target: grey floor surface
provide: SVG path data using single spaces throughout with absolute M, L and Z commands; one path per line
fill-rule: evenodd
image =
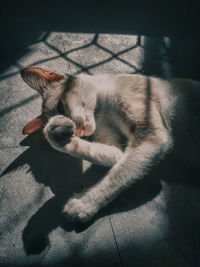
M 77 74 L 83 72 L 92 74 L 101 72 L 142 73 L 158 74 L 163 77 L 172 75 L 165 57 L 162 38 L 152 38 L 151 53 L 147 53 L 145 48 L 149 48 L 149 40 L 143 36 L 111 34 L 96 34 L 56 32 L 41 32 L 33 43 L 26 45 L 26 52 L 0 74 L 0 169 L 2 174 L 0 178 L 0 266 L 65 266 L 69 267 L 78 266 L 122 266 L 126 267 L 159 266 L 188 266 L 195 267 L 200 266 L 200 233 L 199 229 L 200 221 L 200 207 L 199 203 L 200 191 L 198 186 L 185 183 L 173 183 L 167 182 L 166 176 L 171 174 L 169 169 L 173 167 L 180 171 L 180 166 L 167 165 L 163 163 L 153 170 L 146 181 L 127 191 L 107 208 L 103 210 L 89 223 L 85 225 L 73 224 L 64 220 L 60 214 L 63 204 L 74 193 L 98 181 L 106 170 L 99 167 L 92 167 L 83 173 L 83 169 L 80 161 L 55 151 L 49 147 L 39 134 L 32 137 L 26 137 L 22 135 L 22 130 L 25 124 L 40 113 L 41 101 L 39 95 L 25 84 L 20 77 L 20 69 L 29 66 L 38 66 L 53 69 L 61 73 Z

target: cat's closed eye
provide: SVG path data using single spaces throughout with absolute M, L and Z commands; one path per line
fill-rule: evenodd
M 63 103 L 59 100 L 58 104 L 57 105 L 57 110 L 59 114 L 64 114 L 65 110 L 64 109 Z

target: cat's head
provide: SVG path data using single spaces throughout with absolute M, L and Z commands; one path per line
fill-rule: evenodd
M 29 67 L 21 70 L 21 75 L 23 79 L 28 85 L 41 94 L 43 102 L 42 103 L 42 116 L 36 118 L 29 123 L 25 128 L 24 134 L 29 134 L 35 132 L 35 130 L 41 129 L 44 125 L 51 117 L 56 115 L 61 114 L 68 117 L 75 123 L 76 127 L 76 134 L 79 136 L 89 136 L 93 134 L 96 128 L 94 116 L 94 112 L 96 105 L 96 91 L 88 80 L 81 77 L 75 77 L 67 74 L 65 75 L 58 74 L 53 71 L 36 67 Z

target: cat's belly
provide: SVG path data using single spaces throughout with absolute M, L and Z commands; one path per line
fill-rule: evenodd
M 127 145 L 131 132 L 129 131 L 129 127 L 124 123 L 122 119 L 115 114 L 115 116 L 110 115 L 108 120 L 108 118 L 105 119 L 101 118 L 102 119 L 96 121 L 96 130 L 94 134 L 94 141 L 105 144 L 117 146 L 118 147 L 124 149 Z
M 118 146 L 120 142 L 119 138 L 115 132 L 111 128 L 104 125 L 103 127 L 97 127 L 97 128 L 94 135 L 94 140 L 97 142 L 110 145 Z

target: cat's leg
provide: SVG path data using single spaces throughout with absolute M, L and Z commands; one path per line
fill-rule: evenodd
M 72 137 L 71 142 L 65 145 L 62 149 L 62 151 L 65 151 L 75 157 L 77 157 L 91 162 L 95 164 L 109 167 L 112 166 L 117 163 L 119 159 L 123 156 L 123 152 L 118 148 L 114 146 L 99 143 L 95 142 L 91 142 L 81 139 L 77 137 Z
M 78 198 L 78 197 L 71 198 L 66 204 L 63 211 L 65 216 L 73 220 L 78 220 L 84 222 L 88 221 L 95 214 L 96 214 L 99 209 L 104 206 L 112 200 L 122 191 L 127 187 L 132 184 L 139 179 L 143 178 L 149 167 L 153 162 L 155 158 L 160 152 L 165 151 L 170 147 L 171 142 L 170 135 L 166 131 L 158 129 L 157 131 L 155 130 L 154 134 L 147 136 L 143 141 L 136 145 L 130 144 L 123 155 L 115 165 L 111 169 L 108 173 L 98 184 L 91 188 L 83 195 Z
M 120 149 L 114 146 L 107 145 L 93 142 L 89 142 L 78 137 L 74 136 L 75 128 L 73 121 L 66 117 L 61 115 L 56 116 L 51 118 L 47 125 L 44 129 L 44 133 L 46 138 L 53 148 L 61 152 L 66 153 L 79 158 L 87 160 L 95 164 L 106 166 L 112 166 L 122 157 L 123 153 Z

